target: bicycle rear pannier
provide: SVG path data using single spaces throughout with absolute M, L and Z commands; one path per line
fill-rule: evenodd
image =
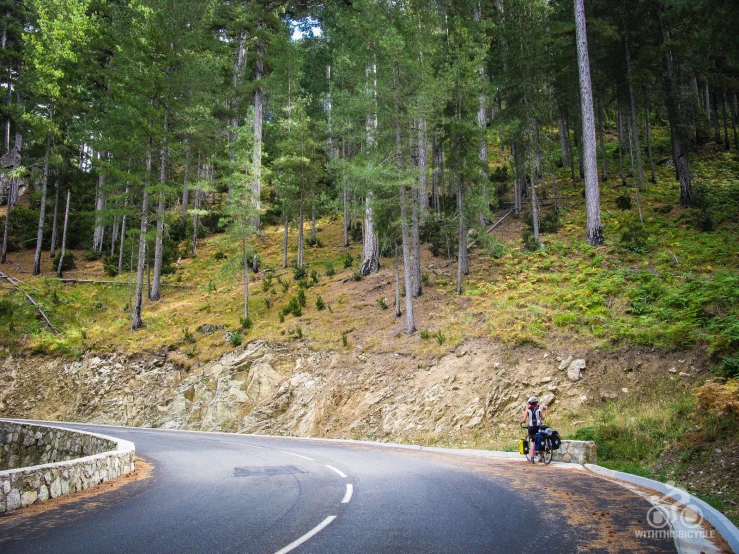
M 553 431 L 550 437 L 552 450 L 556 450 L 560 448 L 561 444 L 561 438 L 557 431 Z

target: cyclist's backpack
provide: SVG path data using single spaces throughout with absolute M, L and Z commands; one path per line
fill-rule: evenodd
M 552 450 L 556 450 L 560 448 L 561 444 L 561 438 L 557 431 L 553 430 L 551 435 L 549 437 L 551 442 L 551 446 Z

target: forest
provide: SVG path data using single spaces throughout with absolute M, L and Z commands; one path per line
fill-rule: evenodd
M 342 220 L 344 246 L 363 244 L 357 279 L 378 272 L 382 258 L 398 268 L 395 305 L 409 335 L 416 330 L 412 305 L 424 291 L 420 249 L 424 245 L 455 267 L 456 293 L 462 295 L 470 267 L 468 252 L 475 242 L 493 252 L 501 246 L 488 233 L 502 215 L 528 221 L 520 241 L 527 252 L 543 248 L 542 234 L 559 229 L 563 187 L 574 186 L 584 200 L 579 236 L 592 247 L 615 242 L 614 229 L 602 226 L 600 188 L 617 182 L 621 210 L 636 206 L 636 213 L 619 231 L 620 242 L 636 252 L 646 251 L 645 215 L 640 201 L 656 182 L 655 167 L 670 167 L 673 196 L 701 232 L 711 232 L 732 214 L 718 211 L 722 193 L 694 171 L 706 148 L 737 152 L 737 91 L 739 87 L 739 5 L 729 0 L 536 0 L 434 1 L 338 0 L 325 2 L 149 0 L 4 0 L 1 6 L 0 81 L 6 92 L 2 112 L 4 135 L 0 195 L 4 205 L 2 263 L 13 250 L 34 248 L 33 275 L 41 274 L 41 256 L 49 256 L 58 277 L 74 264 L 75 250 L 89 260 L 101 260 L 108 276 L 128 275 L 135 288 L 128 306 L 131 332 L 145 325 L 144 300 L 156 301 L 166 294 L 162 281 L 184 259 L 197 258 L 199 242 L 209 233 L 227 232 L 239 245 L 244 296 L 242 325 L 249 328 L 249 273 L 260 271 L 265 227 L 279 225 L 284 231 L 281 267 L 295 266 L 296 278 L 308 278 L 304 250 L 322 245 L 315 221 L 327 217 Z M 731 366 L 737 340 L 733 330 L 723 344 Z M 296 256 L 288 260 L 289 229 L 298 231 Z M 729 163 L 729 182 L 736 184 L 736 166 Z M 11 289 L 19 283 L 3 273 Z

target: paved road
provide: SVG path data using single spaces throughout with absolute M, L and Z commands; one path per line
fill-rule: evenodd
M 351 552 L 383 553 L 648 552 L 676 552 L 672 540 L 637 538 L 637 532 L 650 530 L 645 519 L 650 503 L 613 483 L 580 470 L 528 465 L 517 461 L 462 458 L 456 456 L 325 441 L 304 441 L 293 439 L 73 425 L 77 428 L 114 436 L 134 442 L 139 455 L 155 465 L 151 478 L 131 483 L 114 492 L 80 500 L 37 515 L 0 517 L 0 552 L 5 553 L 198 553 L 202 552 L 247 553 L 328 553 Z

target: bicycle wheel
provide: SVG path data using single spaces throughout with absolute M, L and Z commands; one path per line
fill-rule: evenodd
M 531 445 L 528 435 L 527 435 L 524 440 L 525 440 L 528 447 L 525 451 L 525 455 L 527 462 L 529 462 L 533 459 L 534 453 L 532 452 Z
M 546 437 L 544 440 L 542 454 L 545 464 L 547 465 L 551 463 L 553 456 L 552 443 L 550 438 Z

